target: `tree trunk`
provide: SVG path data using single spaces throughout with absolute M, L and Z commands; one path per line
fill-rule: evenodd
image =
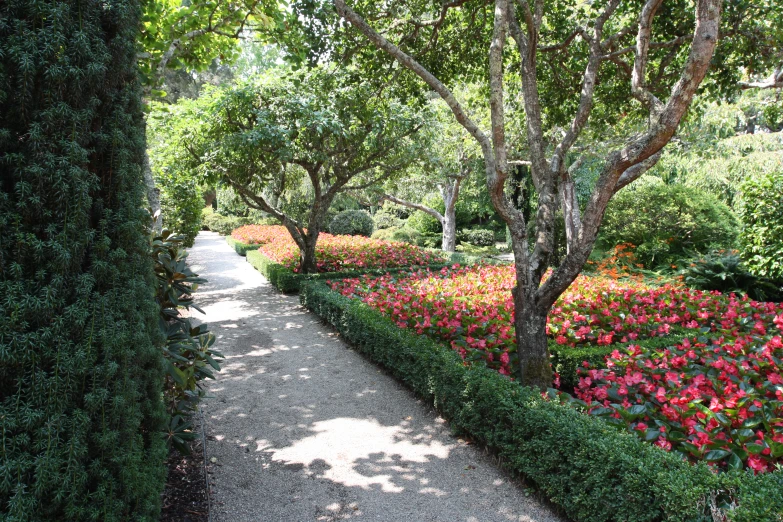
M 546 333 L 546 325 L 549 307 L 541 304 L 537 298 L 538 285 L 534 280 L 528 259 L 528 247 L 525 229 L 510 230 L 516 263 L 515 268 L 516 286 L 513 290 L 515 336 L 519 360 L 520 380 L 525 386 L 536 387 L 543 391 L 553 386 L 553 375 L 548 348 L 548 341 Z
M 543 310 L 529 299 L 522 291 L 514 290 L 516 340 L 519 359 L 521 382 L 528 386 L 536 387 L 543 391 L 553 386 L 553 374 L 550 361 L 546 331 L 547 314 L 548 310 Z
M 443 231 L 442 236 L 442 250 L 448 252 L 454 252 L 456 249 L 456 219 L 453 207 L 449 212 L 448 208 L 444 214 L 442 222 L 442 227 Z
M 160 191 L 156 186 L 150 165 L 148 152 L 145 150 L 144 154 L 143 165 L 144 182 L 146 189 L 149 207 L 154 217 L 153 227 L 154 233 L 159 234 L 162 230 L 162 219 L 160 199 Z
M 313 234 L 310 231 L 303 237 L 304 241 L 304 248 L 300 248 L 300 273 L 311 274 L 317 273 L 316 252 L 316 246 L 318 233 Z

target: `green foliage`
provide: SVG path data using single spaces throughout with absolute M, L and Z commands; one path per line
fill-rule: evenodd
M 394 212 L 390 210 L 385 206 L 384 206 L 375 213 L 372 217 L 376 231 L 391 228 L 399 228 L 403 226 L 403 220 Z
M 183 235 L 187 246 L 191 246 L 202 225 L 203 191 L 195 174 L 188 166 L 190 159 L 186 151 L 177 147 L 177 129 L 170 126 L 167 118 L 168 108 L 162 104 L 152 104 L 153 111 L 147 118 L 148 151 L 150 166 L 156 186 L 160 191 L 161 216 L 164 227 Z
M 390 241 L 404 242 L 405 243 L 419 245 L 422 235 L 415 229 L 404 227 L 390 227 L 377 230 L 370 236 L 375 239 Z
M 757 275 L 783 281 L 783 164 L 779 169 L 766 175 L 747 179 L 741 188 L 740 218 L 743 228 L 741 236 L 741 255 L 751 272 Z
M 204 229 L 216 232 L 222 235 L 229 236 L 233 230 L 242 226 L 251 224 L 270 225 L 275 225 L 280 224 L 277 219 L 268 217 L 264 218 L 227 216 L 214 212 L 210 208 L 202 210 L 202 222 Z
M 407 227 L 412 228 L 423 234 L 442 234 L 442 224 L 434 217 L 421 211 L 415 211 L 408 219 L 406 223 Z M 466 227 L 471 223 L 472 217 L 467 203 L 463 200 L 459 200 L 455 207 L 457 228 L 462 228 Z M 443 214 L 445 207 L 443 200 L 439 195 L 432 194 L 424 198 L 422 204 Z
M 167 172 L 164 176 L 156 176 L 156 185 L 160 190 L 161 217 L 165 228 L 175 231 L 184 237 L 184 246 L 189 247 L 193 246 L 195 238 L 202 226 L 202 211 L 204 200 L 200 190 L 193 180 L 181 175 L 177 172 L 173 173 Z
M 736 210 L 739 202 L 738 193 L 744 180 L 780 170 L 783 163 L 783 134 L 740 134 L 717 140 L 705 130 L 691 130 L 692 135 L 686 135 L 683 142 L 674 143 L 667 147 L 661 160 L 651 172 L 668 184 L 679 183 L 711 193 Z
M 367 212 L 363 210 L 346 210 L 337 214 L 332 220 L 329 226 L 330 233 L 337 235 L 359 235 L 369 237 L 373 234 L 374 222 L 372 216 Z
M 0 2 L 0 296 L 0 519 L 8 522 L 69 520 L 107 522 L 157 520 L 165 477 L 166 444 L 161 436 L 167 418 L 161 394 L 164 377 L 160 351 L 163 341 L 158 327 L 152 264 L 145 230 L 149 217 L 143 206 L 142 166 L 144 149 L 142 107 L 136 67 L 140 3 L 135 0 L 99 2 L 13 0 Z
M 220 371 L 218 360 L 224 356 L 211 348 L 216 339 L 205 324 L 194 326 L 188 317 L 183 317 L 180 311 L 194 309 L 203 313 L 193 302 L 192 293 L 200 283 L 207 282 L 193 273 L 186 263 L 188 253 L 184 248 L 187 239 L 181 235 L 174 235 L 164 229 L 161 235 L 151 237 L 151 253 L 157 278 L 156 299 L 160 310 L 159 324 L 166 341 L 163 351 L 164 366 L 166 373 L 164 388 L 164 399 L 171 419 L 167 432 L 167 441 L 183 454 L 189 453 L 187 443 L 195 438 L 187 419 L 191 416 L 206 393 L 201 384 L 205 378 L 215 379 L 212 370 Z
M 258 244 L 248 244 L 238 240 L 234 239 L 231 235 L 227 235 L 226 240 L 229 246 L 235 250 L 238 254 L 242 256 L 246 256 L 247 252 L 252 250 L 256 250 L 262 245 Z
M 139 63 L 145 87 L 153 94 L 160 96 L 166 93 L 158 91 L 165 77 L 164 73 L 170 69 L 185 69 L 191 72 L 205 70 L 217 59 L 229 61 L 239 55 L 239 37 L 244 29 L 270 30 L 283 21 L 283 12 L 277 0 L 234 0 L 217 2 L 164 0 L 144 0 L 141 4 L 143 8 L 142 29 L 139 40 L 142 51 Z
M 684 281 L 688 286 L 709 291 L 715 290 L 725 293 L 731 293 L 746 294 L 753 299 L 765 301 L 775 301 L 783 298 L 783 282 L 760 277 L 752 274 L 741 260 L 739 253 L 733 249 L 726 251 L 712 251 L 705 255 L 683 260 L 679 263 L 684 267 L 678 273 L 684 277 Z
M 537 389 L 524 388 L 482 365 L 466 365 L 456 352 L 426 337 L 398 327 L 388 318 L 357 300 L 352 300 L 331 291 L 322 283 L 308 283 L 302 287 L 301 302 L 335 327 L 345 339 L 441 411 L 456 432 L 467 434 L 477 443 L 494 449 L 503 467 L 524 477 L 574 521 L 606 522 L 679 521 L 709 520 L 712 503 L 734 502 L 733 506 L 724 505 L 729 520 L 778 522 L 783 500 L 776 488 L 783 484 L 783 475 L 780 471 L 756 477 L 747 473 L 734 472 L 715 474 L 704 464 L 692 465 L 674 455 L 611 427 L 599 419 L 579 413 L 567 405 L 543 399 Z
M 495 246 L 495 234 L 492 230 L 480 229 L 464 229 L 458 235 L 458 239 L 462 242 L 470 243 L 471 245 L 483 247 L 491 246 Z
M 489 256 L 496 255 L 500 252 L 494 245 L 490 246 L 476 246 L 469 243 L 464 242 L 456 246 L 456 251 L 464 253 L 471 255 L 480 256 Z
M 606 211 L 599 238 L 600 246 L 607 248 L 619 244 L 629 243 L 636 246 L 635 256 L 647 268 L 672 265 L 692 251 L 702 253 L 714 248 L 726 248 L 732 246 L 737 235 L 738 223 L 736 218 L 728 207 L 709 194 L 679 185 L 665 185 L 658 183 L 649 183 L 623 190 L 612 199 Z

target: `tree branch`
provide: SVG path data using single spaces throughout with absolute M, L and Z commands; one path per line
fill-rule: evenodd
M 431 88 L 442 97 L 454 114 L 457 120 L 479 144 L 487 157 L 492 157 L 491 145 L 488 137 L 482 132 L 478 126 L 468 115 L 449 89 L 439 80 L 414 59 L 390 42 L 371 27 L 367 23 L 361 16 L 346 5 L 345 0 L 335 0 L 335 6 L 339 15 L 350 23 L 379 48 L 389 54 L 402 65 L 410 70 L 418 76 Z
M 653 19 L 663 0 L 647 0 L 643 8 L 639 18 L 636 49 L 631 82 L 631 93 L 637 99 L 652 113 L 658 113 L 662 108 L 662 104 L 646 87 L 646 68 L 648 59 Z
M 379 198 L 379 202 L 385 201 L 389 201 L 393 203 L 424 212 L 438 220 L 442 225 L 444 221 L 444 216 L 434 209 L 423 205 L 411 202 L 401 199 L 389 194 L 384 194 Z

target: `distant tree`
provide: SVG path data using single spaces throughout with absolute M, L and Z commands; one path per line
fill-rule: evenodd
M 615 0 L 588 3 L 572 0 L 545 3 L 541 0 L 450 1 L 434 4 L 400 1 L 382 2 L 333 0 L 337 13 L 387 57 L 362 49 L 351 32 L 344 35 L 343 55 L 385 71 L 388 57 L 421 80 L 447 103 L 455 118 L 479 144 L 484 161 L 488 190 L 494 207 L 509 227 L 516 262 L 515 327 L 522 382 L 542 388 L 551 387 L 552 377 L 546 338 L 546 319 L 553 304 L 577 277 L 593 248 L 606 206 L 614 194 L 635 180 L 655 164 L 689 108 L 717 52 L 716 69 L 707 86 L 713 93 L 737 89 L 743 63 L 763 71 L 774 59 L 764 52 L 780 47 L 780 33 L 765 20 L 780 18 L 780 3 L 741 1 L 724 6 L 722 0 L 698 0 L 693 7 L 689 3 L 665 4 L 660 0 L 625 3 Z M 522 98 L 531 176 L 535 189 L 536 207 L 533 227 L 506 196 L 505 183 L 509 176 L 509 122 L 520 119 L 508 104 L 519 92 Z M 579 141 L 602 132 L 615 133 L 615 146 L 605 155 L 587 207 L 580 208 L 569 163 L 578 161 Z M 488 129 L 481 125 L 453 93 L 453 84 L 466 74 L 485 79 L 488 89 L 486 98 L 492 118 Z M 554 272 L 546 278 L 555 246 L 554 233 L 558 209 L 562 211 L 568 251 Z M 645 120 L 644 126 L 624 135 L 611 128 L 626 119 Z M 409 81 L 394 71 L 391 79 Z
M 463 183 L 480 164 L 480 151 L 461 127 L 447 114 L 448 108 L 438 100 L 430 103 L 429 115 L 424 130 L 420 133 L 421 139 L 425 140 L 423 160 L 409 170 L 405 177 L 397 183 L 390 183 L 378 199 L 382 201 L 387 201 L 426 213 L 436 219 L 442 227 L 442 250 L 452 252 L 456 249 L 456 207 Z M 422 196 L 431 191 L 437 191 L 443 202 L 443 212 L 422 202 Z M 418 194 L 417 198 L 406 198 L 405 192 Z
M 189 106 L 180 141 L 190 154 L 194 162 L 207 176 L 230 184 L 247 205 L 278 218 L 288 230 L 301 251 L 300 268 L 305 273 L 316 272 L 315 248 L 319 234 L 325 227 L 330 206 L 339 194 L 365 189 L 402 172 L 419 154 L 417 142 L 411 138 L 422 127 L 422 121 L 415 110 L 368 87 L 349 82 L 350 77 L 334 69 L 317 68 L 305 71 L 274 70 L 260 78 L 223 89 L 213 90 Z M 299 212 L 293 212 L 273 203 L 299 190 Z M 301 193 L 299 180 L 305 182 L 305 191 Z

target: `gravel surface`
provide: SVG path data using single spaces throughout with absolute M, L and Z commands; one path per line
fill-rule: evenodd
M 206 421 L 208 463 L 212 493 L 212 521 L 335 521 L 339 520 L 428 522 L 561 521 L 560 517 L 496 467 L 484 452 L 450 434 L 447 423 L 403 386 L 346 345 L 320 319 L 299 306 L 297 297 L 281 295 L 216 233 L 202 232 L 190 252 L 190 263 L 197 273 L 210 280 L 197 291 L 197 299 L 218 339 L 216 346 L 226 356 L 221 373 L 208 385 L 213 398 L 203 402 Z

